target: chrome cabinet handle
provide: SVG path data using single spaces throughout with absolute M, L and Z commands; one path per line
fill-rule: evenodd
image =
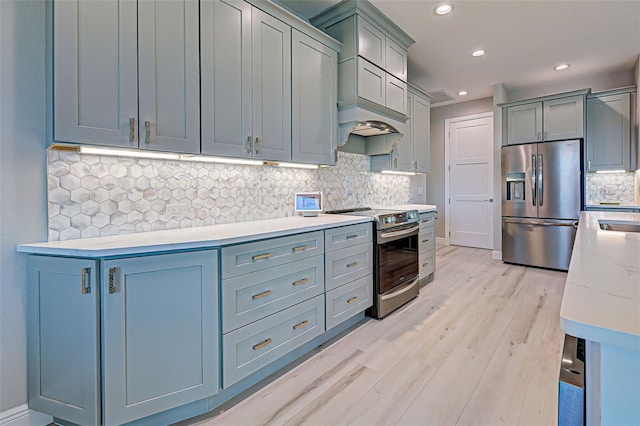
M 548 131 L 544 131 L 544 136 L 545 140 L 548 139 Z
M 354 239 L 358 237 L 358 235 L 356 234 L 352 234 L 347 236 L 346 235 L 346 240 Z
M 129 141 L 133 142 L 134 140 L 135 142 L 135 118 L 131 117 L 129 119 Z
M 394 158 L 393 161 L 393 167 L 394 169 L 397 168 L 397 158 Z
M 255 140 L 255 154 L 259 154 L 259 152 L 261 148 L 261 139 L 258 137 L 256 137 Z
M 587 170 L 591 170 L 591 162 L 590 160 L 586 163 L 588 163 Z
M 247 154 L 251 154 L 252 152 L 252 136 L 248 135 L 250 136 L 247 136 L 246 145 L 246 152 Z
M 255 345 L 252 346 L 253 350 L 258 350 L 272 343 L 272 339 L 270 337 L 262 342 L 259 343 Z
M 264 254 L 252 256 L 252 260 L 255 261 L 260 260 L 267 259 L 271 257 L 272 257 L 272 253 L 266 253 Z
M 541 133 L 539 130 L 537 133 L 537 139 L 540 140 L 541 138 Z
M 91 291 L 91 284 L 90 280 L 91 278 L 90 276 L 91 268 L 83 268 L 81 274 L 81 293 L 84 294 L 89 294 Z
M 116 279 L 115 275 L 119 272 L 117 267 L 113 267 L 109 269 L 109 273 L 108 292 L 109 294 L 113 294 L 116 293 L 117 289 L 115 281 Z
M 293 326 L 294 331 L 295 330 L 298 330 L 310 324 L 308 320 L 304 320 L 304 321 L 300 323 Z
M 267 290 L 263 292 L 252 296 L 253 301 L 254 300 L 257 300 L 270 295 L 272 292 L 271 290 Z
M 145 144 L 149 144 L 151 140 L 150 129 L 151 125 L 150 121 L 145 121 L 144 125 L 145 129 Z
M 358 262 L 356 261 L 357 262 L 353 262 L 346 265 L 347 269 L 348 268 L 354 267 L 358 265 Z

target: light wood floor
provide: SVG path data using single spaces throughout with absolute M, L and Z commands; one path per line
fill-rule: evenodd
M 320 348 L 316 354 L 258 391 L 216 417 L 199 418 L 197 425 L 360 425 L 551 425 L 557 423 L 557 382 L 563 335 L 559 325 L 559 313 L 566 273 L 508 265 L 491 259 L 491 251 L 451 246 L 438 246 L 436 280 L 422 289 L 419 298 L 383 320 L 371 320 L 340 339 Z

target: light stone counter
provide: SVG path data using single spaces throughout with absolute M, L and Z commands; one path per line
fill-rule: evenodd
M 18 245 L 17 250 L 24 253 L 95 258 L 157 252 L 195 249 L 209 247 L 215 247 L 326 229 L 336 227 L 373 221 L 368 217 L 320 214 L 316 217 L 307 217 L 297 216 L 284 218 L 214 225 L 209 226 L 157 231 L 111 236 Z
M 640 233 L 600 230 L 598 220 L 640 221 L 640 213 L 602 212 L 582 212 L 574 245 L 560 312 L 561 326 L 565 333 L 586 339 L 586 415 L 587 425 L 640 425 L 640 405 L 637 400 L 640 393 Z
M 433 212 L 437 210 L 437 206 L 433 205 L 411 204 L 402 205 L 384 206 L 380 208 L 395 210 L 418 210 L 419 213 Z

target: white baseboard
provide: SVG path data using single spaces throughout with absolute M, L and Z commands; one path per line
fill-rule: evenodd
M 448 242 L 446 238 L 440 237 L 436 237 L 436 244 L 444 245 L 448 245 Z
M 496 250 L 492 251 L 492 259 L 497 260 L 502 260 L 502 251 L 494 251 Z
M 27 404 L 25 404 L 0 413 L 0 426 L 45 426 L 53 422 L 53 418 L 50 416 L 28 408 Z

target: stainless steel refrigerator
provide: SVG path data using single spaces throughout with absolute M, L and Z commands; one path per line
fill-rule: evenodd
M 506 146 L 502 147 L 502 257 L 505 262 L 563 270 L 568 270 L 569 264 L 582 203 L 581 152 L 581 140 L 562 141 Z

